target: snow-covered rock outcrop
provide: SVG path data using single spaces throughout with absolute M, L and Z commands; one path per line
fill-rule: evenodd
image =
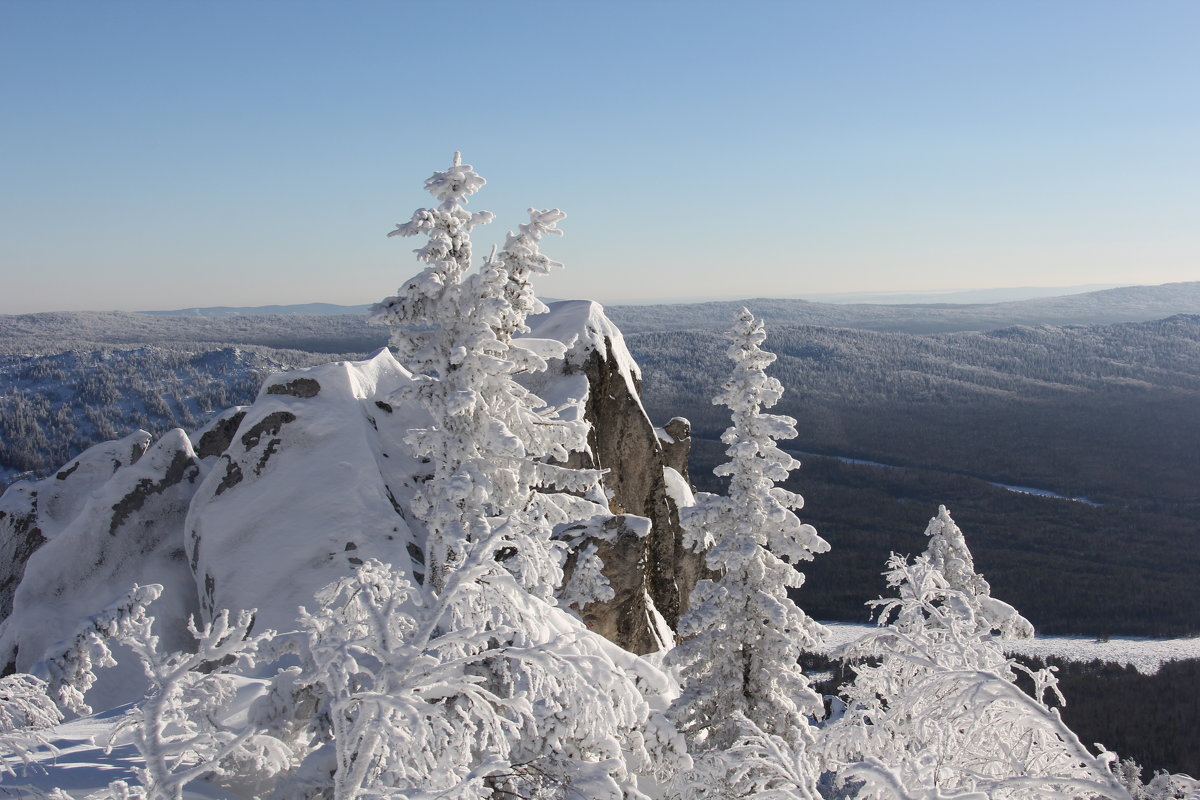
M 367 558 L 376 558 L 409 573 L 420 573 L 420 540 L 410 528 L 405 510 L 409 492 L 425 471 L 401 440 L 409 428 L 428 424 L 423 412 L 410 406 L 391 407 L 387 399 L 412 377 L 386 349 L 362 362 L 338 362 L 272 376 L 241 420 L 234 437 L 197 490 L 188 513 L 185 532 L 187 555 L 207 618 L 217 609 L 257 609 L 256 628 L 289 629 L 300 605 L 310 605 L 317 589 L 342 577 Z
M 424 411 L 395 398 L 413 378 L 386 349 L 363 361 L 331 363 L 271 376 L 251 406 L 227 409 L 189 437 L 176 429 L 153 443 L 145 431 L 94 447 L 42 482 L 14 484 L 0 500 L 0 606 L 0 665 L 27 671 L 53 643 L 71 635 L 84 617 L 99 610 L 135 583 L 162 583 L 167 593 L 153 608 L 166 648 L 187 645 L 186 619 L 194 613 L 207 621 L 218 609 L 256 609 L 255 630 L 292 628 L 300 605 L 313 605 L 313 593 L 373 557 L 423 579 L 423 526 L 408 510 L 413 490 L 432 472 L 403 441 L 409 430 L 429 424 Z M 579 464 L 604 468 L 614 523 L 562 533 L 580 547 L 595 543 L 608 560 L 604 572 L 614 590 L 614 600 L 582 610 L 588 625 L 628 650 L 645 654 L 667 642 L 697 573 L 698 558 L 682 549 L 676 504 L 689 493 L 669 489 L 664 474 L 680 480 L 664 461 L 662 443 L 639 401 L 640 374 L 619 333 L 596 303 L 554 303 L 549 313 L 530 319 L 532 339 L 555 339 L 568 345 L 566 356 L 530 379 L 530 387 L 566 417 L 585 417 L 595 426 Z M 120 701 L 128 685 L 110 680 L 96 704 Z
M 160 583 L 165 590 L 155 605 L 156 631 L 167 649 L 186 649 L 192 645 L 185 623 L 199 610 L 193 580 L 183 553 L 183 523 L 202 470 L 186 434 L 178 428 L 167 432 L 133 463 L 120 465 L 108 480 L 81 498 L 58 496 L 64 507 L 78 507 L 78 513 L 31 555 L 14 595 L 12 613 L 0 626 L 0 661 L 22 672 L 29 672 L 53 644 L 71 637 L 85 618 L 98 612 L 135 584 Z M 90 695 L 103 707 L 124 701 L 142 689 L 141 669 L 128 658 L 115 671 L 106 671 Z
M 592 301 L 566 301 L 553 304 L 550 313 L 528 319 L 532 336 L 556 339 L 570 345 L 560 371 L 553 366 L 530 388 L 552 404 L 561 395 L 564 378 L 575 390 L 579 411 L 593 426 L 589 437 L 590 453 L 582 455 L 576 465 L 610 470 L 605 478 L 612 512 L 644 516 L 653 523 L 648 535 L 640 539 L 622 534 L 618 553 L 609 553 L 609 562 L 623 561 L 624 569 L 606 570 L 618 598 L 593 610 L 592 624 L 611 639 L 640 654 L 660 649 L 654 626 L 646 622 L 660 617 L 674 630 L 692 588 L 703 572 L 701 557 L 683 546 L 677 506 L 667 491 L 663 443 L 640 402 L 641 374 L 618 328 L 605 316 L 602 306 Z M 681 437 L 676 447 L 686 464 L 688 443 Z
M 51 476 L 35 482 L 20 482 L 13 485 L 0 498 L 0 619 L 7 618 L 12 610 L 13 595 L 24 574 L 26 563 L 31 555 L 48 540 L 52 539 L 76 518 L 95 490 L 108 481 L 118 469 L 138 461 L 150 445 L 153 437 L 145 431 L 139 430 L 119 440 L 101 443 L 88 449 Z

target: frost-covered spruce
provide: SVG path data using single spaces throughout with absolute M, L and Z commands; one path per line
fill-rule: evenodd
M 546 460 L 565 461 L 570 452 L 586 447 L 586 423 L 565 423 L 543 401 L 516 383 L 513 375 L 546 369 L 546 356 L 563 356 L 564 344 L 542 340 L 513 340 L 513 334 L 526 331 L 525 316 L 541 307 L 529 286 L 529 277 L 558 265 L 541 255 L 537 243 L 564 215 L 556 210 L 531 213 L 532 221 L 509 239 L 502 254 L 488 258 L 479 273 L 470 274 L 471 228 L 492 218 L 490 212 L 470 213 L 462 206 L 486 181 L 456 155 L 450 168 L 427 179 L 426 187 L 441 203 L 435 208 L 421 209 L 389 235 L 426 235 L 429 241 L 415 252 L 429 266 L 402 287 L 399 294 L 375 305 L 373 317 L 393 328 L 392 342 L 402 363 L 419 378 L 408 393 L 429 411 L 435 423 L 429 428 L 412 431 L 407 439 L 418 455 L 429 458 L 433 475 L 413 499 L 413 510 L 426 524 L 427 585 L 437 593 L 474 544 L 490 539 L 494 529 L 504 531 L 502 547 L 510 570 L 527 589 L 546 599 L 561 584 L 563 552 L 549 537 L 553 524 L 567 520 L 567 508 L 580 505 L 566 496 L 555 498 L 534 490 L 548 485 L 581 493 L 595 492 L 597 473 L 553 467 Z
M 684 641 L 668 657 L 682 671 L 684 689 L 670 711 L 675 722 L 701 750 L 724 750 L 748 732 L 738 721 L 741 716 L 754 722 L 761 731 L 794 740 L 805 735 L 805 715 L 820 712 L 821 702 L 796 663 L 802 649 L 821 640 L 824 630 L 791 602 L 785 589 L 802 585 L 803 577 L 792 565 L 829 549 L 829 545 L 793 513 L 803 502 L 800 496 L 775 485 L 800 464 L 776 446 L 775 440 L 795 437 L 795 419 L 761 412 L 781 399 L 782 385 L 763 371 L 776 357 L 760 348 L 766 336 L 762 324 L 743 308 L 727 335 L 734 372 L 713 402 L 730 408 L 733 423 L 722 436 L 730 461 L 718 467 L 715 474 L 731 476 L 728 497 L 699 493 L 695 507 L 682 510 L 685 541 L 695 549 L 707 549 L 707 565 L 721 576 L 699 582 L 691 596 L 690 609 L 679 622 Z
M 988 632 L 994 631 L 1005 638 L 1033 638 L 1034 626 L 1010 605 L 991 597 L 989 584 L 975 569 L 973 559 L 962 532 L 944 505 L 939 507 L 937 515 L 931 519 L 924 533 L 930 537 L 926 552 L 930 565 L 944 576 L 950 587 L 961 591 L 971 604 L 981 627 Z

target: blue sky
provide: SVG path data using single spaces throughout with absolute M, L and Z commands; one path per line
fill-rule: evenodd
M 789 296 L 831 292 L 1200 280 L 1200 2 L 1019 2 L 457 2 L 188 2 L 0 2 L 0 281 L 0 313 L 79 309 L 135 309 L 307 302 L 362 303 L 385 297 L 416 269 L 411 243 L 384 234 L 430 200 L 421 182 L 459 150 L 490 182 L 472 204 L 498 215 L 480 234 L 477 253 L 522 221 L 529 205 L 565 209 L 564 235 L 544 248 L 568 267 L 539 285 L 540 294 L 615 302 L 647 298 Z

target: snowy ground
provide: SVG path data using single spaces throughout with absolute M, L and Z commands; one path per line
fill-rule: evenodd
M 1031 640 L 1014 640 L 1006 642 L 1004 649 L 1011 654 L 1035 656 L 1057 656 L 1071 660 L 1085 662 L 1097 659 L 1104 661 L 1130 665 L 1143 674 L 1155 674 L 1163 663 L 1173 660 L 1200 659 L 1200 637 L 1173 639 L 1156 639 L 1125 637 L 1114 637 L 1104 642 L 1091 637 L 1071 636 L 1039 636 Z M 831 650 L 864 634 L 874 626 L 837 622 L 824 622 L 830 634 L 825 650 Z

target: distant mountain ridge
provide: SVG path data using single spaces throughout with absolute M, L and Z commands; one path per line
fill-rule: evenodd
M 658 310 L 671 307 L 685 318 L 693 315 L 705 320 L 714 306 L 769 305 L 786 314 L 810 316 L 815 306 L 824 308 L 825 316 L 847 323 L 833 326 L 873 328 L 883 320 L 906 321 L 914 308 L 946 310 L 959 313 L 941 321 L 937 331 L 962 329 L 943 325 L 969 324 L 976 330 L 981 323 L 1016 324 L 1140 321 L 1126 318 L 1029 320 L 1025 316 L 1101 313 L 1119 308 L 1132 314 L 1155 313 L 1160 317 L 1178 313 L 1196 313 L 1200 308 L 1176 307 L 1176 303 L 1188 303 L 1192 294 L 1200 294 L 1200 282 L 1140 286 L 1115 286 L 1110 284 L 1056 288 L 1022 287 L 936 292 L 853 292 L 813 294 L 806 297 L 760 298 L 725 300 L 686 300 L 644 303 L 614 303 L 606 306 L 610 314 L 638 319 L 647 316 L 658 316 Z M 244 307 L 222 306 L 132 312 L 139 314 L 167 317 L 219 318 L 267 316 L 346 316 L 367 314 L 371 305 L 343 305 L 315 302 Z M 818 321 L 791 319 L 799 324 L 832 324 Z M 910 310 L 891 312 L 884 310 L 895 308 Z M 1014 309 L 1020 318 L 1009 318 Z
M 1079 286 L 1059 287 L 1011 287 L 938 291 L 863 291 L 807 294 L 789 299 L 794 299 L 817 303 L 899 305 L 926 304 L 972 304 L 1010 302 L 1039 298 L 1068 296 L 1115 288 L 1119 288 L 1119 284 L 1092 284 Z M 142 310 L 134 313 L 162 316 L 213 317 L 280 315 L 335 315 L 366 314 L 372 304 L 350 305 L 313 302 L 300 304 L 276 304 L 257 306 L 222 306 L 196 307 L 167 310 Z M 654 300 L 643 302 L 628 301 L 609 303 L 606 307 L 680 305 L 692 305 L 700 303 L 721 302 L 723 298 L 701 297 L 682 297 L 675 299 Z M 558 298 L 546 297 L 543 302 L 555 302 Z
M 747 306 L 770 326 L 803 325 L 919 334 L 994 330 L 1015 325 L 1106 324 L 1149 321 L 1181 314 L 1200 314 L 1200 281 L 1147 286 L 1132 286 L 1064 296 L 982 304 L 912 304 L 902 305 L 821 303 L 796 299 L 762 298 L 687 304 L 609 306 L 605 313 L 627 334 L 684 330 L 722 330 L 740 307 Z M 173 343 L 227 345 L 251 345 L 341 354 L 370 352 L 387 343 L 387 330 L 367 323 L 365 306 L 340 306 L 316 303 L 297 306 L 219 307 L 171 312 L 51 312 L 21 315 L 0 315 L 0 353 L 45 354 L 83 347 Z M 279 313 L 253 313 L 270 309 Z
M 609 315 L 628 335 L 656 331 L 719 329 L 728 324 L 739 307 L 746 306 L 770 325 L 807 325 L 910 333 L 914 334 L 993 330 L 1016 325 L 1112 324 L 1122 322 L 1142 322 L 1182 314 L 1200 314 L 1200 281 L 1147 286 L 1131 286 L 1072 295 L 984 304 L 916 304 L 900 305 L 815 303 L 810 301 L 768 298 L 672 305 L 615 306 L 608 309 Z
M 134 313 L 162 316 L 220 317 L 278 315 L 316 315 L 325 316 L 348 315 L 366 315 L 371 304 L 353 305 L 343 305 L 315 302 L 314 303 L 281 305 L 269 305 L 250 307 L 238 307 L 224 306 L 200 307 L 170 310 L 147 310 Z

